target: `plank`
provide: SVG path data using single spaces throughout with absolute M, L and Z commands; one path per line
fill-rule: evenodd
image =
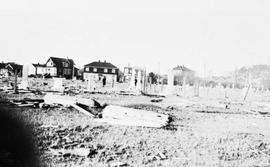
M 94 117 L 94 115 L 89 112 L 86 110 L 85 110 L 77 105 L 75 104 L 70 104 L 70 105 L 79 111 L 87 115 L 87 116 Z

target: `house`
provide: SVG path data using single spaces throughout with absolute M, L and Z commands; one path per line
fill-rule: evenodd
M 46 67 L 45 64 L 41 64 L 37 63 L 38 64 L 32 64 L 35 68 L 35 75 L 41 75 L 41 76 L 45 74 L 45 71 L 44 73 L 45 70 L 44 71 L 45 68 Z
M 6 63 L 2 63 L 4 62 L 0 63 L 0 78 L 3 78 L 8 77 L 8 69 L 6 67 Z
M 132 67 L 129 66 L 125 67 L 124 68 L 124 82 L 130 82 L 132 80 L 132 76 L 134 76 L 134 79 L 140 77 L 141 77 L 140 81 L 141 79 L 142 81 L 142 77 L 145 75 L 145 69 L 141 67 L 134 67 L 136 66 Z
M 35 75 L 49 75 L 53 77 L 63 77 L 67 79 L 72 79 L 74 75 L 74 61 L 71 59 L 65 58 L 49 57 L 45 64 L 41 64 L 37 63 L 38 64 L 31 64 L 36 68 L 35 73 Z
M 0 63 L 0 76 L 3 77 L 14 76 L 16 69 L 17 71 L 17 75 L 18 77 L 22 77 L 22 74 L 23 66 L 15 63 L 14 62 L 2 63 L 4 62 Z
M 183 65 L 179 66 L 181 65 L 177 65 L 177 66 L 173 68 L 173 71 L 177 72 L 181 72 L 179 73 L 184 72 L 190 72 L 194 71 L 188 68 Z
M 83 78 L 83 76 L 84 68 L 79 68 L 75 67 L 74 70 L 74 77 L 75 75 L 77 80 L 78 79 L 82 80 Z
M 195 76 L 195 72 L 192 70 L 188 68 L 183 65 L 178 65 L 172 69 L 174 76 L 174 85 L 182 85 L 185 79 L 185 82 L 189 83 L 193 83 L 194 78 Z
M 96 81 L 103 80 L 101 79 L 105 76 L 106 77 L 106 81 L 110 83 L 115 81 L 116 83 L 119 70 L 117 67 L 110 63 L 105 61 L 104 62 L 98 61 L 97 61 L 84 65 L 83 79 L 86 80 L 92 80 Z

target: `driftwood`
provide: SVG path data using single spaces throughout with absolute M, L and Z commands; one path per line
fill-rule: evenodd
M 100 122 L 119 125 L 135 126 L 156 127 L 160 127 L 168 125 L 169 120 L 169 116 L 164 114 L 160 114 L 152 111 L 141 110 L 130 108 L 112 105 L 101 104 L 98 102 L 92 99 L 77 98 L 75 97 L 55 95 L 47 95 L 43 98 L 46 104 L 56 104 L 54 103 L 61 104 L 67 106 L 71 106 L 90 117 L 102 117 L 99 119 L 94 119 L 95 121 Z M 100 111 L 95 113 L 88 108 L 96 109 Z

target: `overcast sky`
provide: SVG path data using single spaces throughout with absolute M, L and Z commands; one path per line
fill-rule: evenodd
M 131 1 L 127 0 L 117 1 L 110 0 L 106 1 L 100 0 L 91 1 L 87 0 L 45 0 L 41 1 L 37 0 L 2 0 L 0 4 L 0 61 L 14 61 L 20 63 L 45 63 L 49 56 L 72 58 L 79 67 L 97 60 L 106 60 L 121 68 L 129 64 L 141 66 L 146 66 L 148 70 L 157 71 L 160 63 L 160 71 L 164 72 L 178 64 L 187 66 L 202 75 L 205 67 L 207 72 L 218 75 L 242 66 L 263 63 L 270 64 L 270 1 L 266 0 L 215 0 L 211 1 L 195 0 L 172 1 L 144 0 Z

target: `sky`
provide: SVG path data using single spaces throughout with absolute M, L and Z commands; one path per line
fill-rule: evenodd
M 264 0 L 187 0 L 164 1 L 156 0 L 139 0 L 133 1 L 125 0 L 29 0 L 9 0 L 0 2 L 0 61 L 11 61 L 23 64 L 38 63 L 44 63 L 50 56 L 68 58 L 73 59 L 78 67 L 99 60 L 108 61 L 122 69 L 126 65 L 146 67 L 148 71 L 164 73 L 177 65 L 183 65 L 196 71 L 199 76 L 211 74 L 220 75 L 238 68 L 255 64 L 270 64 L 270 1 Z

